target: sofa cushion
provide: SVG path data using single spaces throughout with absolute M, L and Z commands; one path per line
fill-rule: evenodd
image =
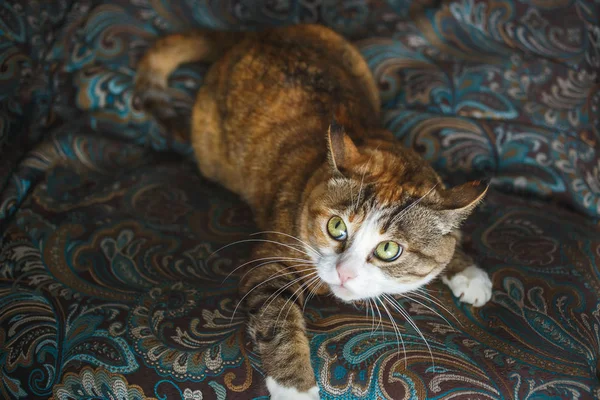
M 3 237 L 0 252 L 0 319 L 3 395 L 8 398 L 82 399 L 97 396 L 108 398 L 260 399 L 267 394 L 258 359 L 245 331 L 243 310 L 237 308 L 237 273 L 229 273 L 248 260 L 251 243 L 245 242 L 255 230 L 249 210 L 237 197 L 199 177 L 194 165 L 91 134 L 73 132 L 49 138 L 39 152 L 76 154 L 46 167 L 43 177 L 19 209 Z M 306 308 L 315 371 L 323 398 L 528 398 L 592 398 L 600 394 L 597 371 L 600 318 L 600 230 L 580 216 L 540 203 L 527 202 L 494 192 L 466 225 L 468 251 L 493 276 L 493 299 L 482 309 L 459 303 L 439 280 L 429 285 L 424 292 L 396 299 L 411 321 L 387 304 L 393 323 L 383 308 L 379 312 L 341 304 L 329 297 L 313 299 Z M 238 240 L 242 243 L 219 250 Z

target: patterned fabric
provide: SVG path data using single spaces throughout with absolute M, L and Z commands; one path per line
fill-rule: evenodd
M 600 2 L 577 0 L 467 0 L 438 2 L 433 0 L 337 1 L 88 0 L 30 1 L 10 0 L 0 3 L 0 389 L 0 397 L 10 399 L 267 399 L 259 361 L 245 332 L 235 293 L 238 276 L 229 272 L 249 259 L 249 242 L 217 250 L 256 231 L 248 208 L 235 196 L 201 178 L 189 158 L 189 144 L 174 141 L 143 113 L 131 93 L 136 62 L 157 35 L 201 25 L 219 29 L 249 29 L 300 22 L 321 22 L 357 41 L 381 88 L 385 124 L 405 143 L 425 155 L 450 182 L 490 175 L 496 189 L 467 224 L 467 249 L 493 277 L 494 298 L 480 310 L 459 304 L 439 281 L 428 286 L 429 295 L 415 300 L 397 299 L 416 325 L 391 309 L 397 326 L 369 310 L 342 305 L 329 298 L 315 299 L 306 306 L 315 372 L 324 399 L 519 398 L 599 398 L 600 306 L 600 229 L 593 223 L 600 218 Z M 192 98 L 207 66 L 182 67 L 171 83 Z M 500 192 L 528 194 L 527 201 Z

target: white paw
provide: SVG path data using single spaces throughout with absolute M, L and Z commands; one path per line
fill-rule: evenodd
M 486 271 L 474 265 L 473 265 L 454 275 L 449 279 L 445 276 L 442 277 L 443 282 L 450 288 L 454 295 L 461 301 L 472 305 L 476 307 L 480 307 L 487 303 L 491 298 L 492 294 L 492 283 Z
M 271 377 L 266 377 L 266 383 L 267 387 L 271 395 L 271 400 L 319 400 L 319 390 L 317 386 L 313 387 L 306 392 L 299 392 L 297 389 L 283 386 L 279 384 Z

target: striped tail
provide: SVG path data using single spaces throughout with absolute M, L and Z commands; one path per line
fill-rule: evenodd
M 141 101 L 144 110 L 154 116 L 168 131 L 173 137 L 180 141 L 186 141 L 189 136 L 189 129 L 190 117 L 182 117 L 182 103 L 190 108 L 189 99 L 182 99 L 179 93 L 168 89 L 168 78 L 180 65 L 193 62 L 213 62 L 220 58 L 226 51 L 243 38 L 246 34 L 242 32 L 222 32 L 203 30 L 195 30 L 181 34 L 174 34 L 160 38 L 143 57 L 138 65 L 135 81 L 135 93 Z

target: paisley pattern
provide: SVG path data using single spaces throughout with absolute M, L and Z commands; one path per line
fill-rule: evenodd
M 139 386 L 135 385 L 129 385 L 126 378 L 122 375 L 110 373 L 105 370 L 101 369 L 94 370 L 86 366 L 79 374 L 71 373 L 66 373 L 62 383 L 55 385 L 54 390 L 54 396 L 49 399 L 54 400 L 68 400 L 96 398 L 108 398 L 116 400 L 157 400 L 154 398 L 146 397 Z
M 449 182 L 491 176 L 495 191 L 466 225 L 467 249 L 492 276 L 495 290 L 490 304 L 478 310 L 457 302 L 440 282 L 429 284 L 427 296 L 396 299 L 415 324 L 391 307 L 394 323 L 371 309 L 339 304 L 329 298 L 314 298 L 306 308 L 315 372 L 324 399 L 483 399 L 600 398 L 600 231 L 597 224 L 600 217 L 600 3 L 589 0 L 450 0 L 269 1 L 163 0 L 61 0 L 52 2 L 8 0 L 0 4 L 0 300 L 0 397 L 8 399 L 267 399 L 260 362 L 244 329 L 243 311 L 237 308 L 235 268 L 249 259 L 250 243 L 222 248 L 255 232 L 249 209 L 235 196 L 201 178 L 190 159 L 190 145 L 170 137 L 143 112 L 131 92 L 136 61 L 157 35 L 197 26 L 225 29 L 250 29 L 302 22 L 323 23 L 355 40 L 368 62 L 380 88 L 386 127 L 432 162 Z M 170 83 L 190 99 L 201 83 L 206 65 L 182 67 Z M 189 113 L 189 104 L 181 104 L 183 114 Z

